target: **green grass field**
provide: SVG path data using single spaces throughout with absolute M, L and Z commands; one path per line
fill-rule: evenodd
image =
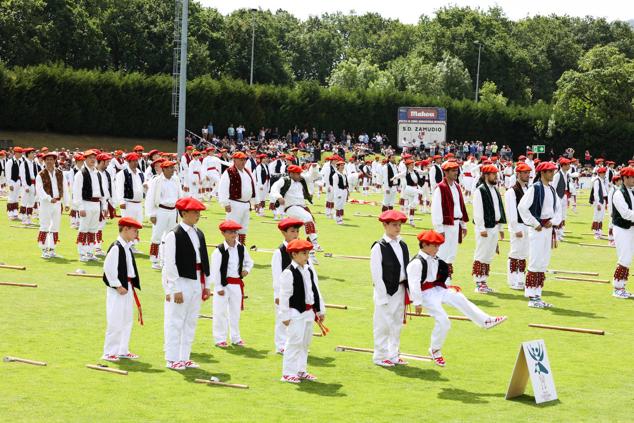
M 442 369 L 428 362 L 410 361 L 410 366 L 386 369 L 373 365 L 369 353 L 335 352 L 336 345 L 372 348 L 372 289 L 368 261 L 319 257 L 320 284 L 326 303 L 348 304 L 349 310 L 328 310 L 327 326 L 332 330 L 326 338 L 313 338 L 308 369 L 320 378 L 316 383 L 305 382 L 298 386 L 280 383 L 281 357 L 273 353 L 273 309 L 269 253 L 251 253 L 257 265 L 246 281 L 247 299 L 240 326 L 248 347 L 223 350 L 212 347 L 211 320 L 200 319 L 192 356 L 203 368 L 180 373 L 165 369 L 163 354 L 163 295 L 159 273 L 151 269 L 146 255 L 138 259 L 142 280 L 141 298 L 146 326 L 134 326 L 130 348 L 142 357 L 135 362 L 110 365 L 130 371 L 128 377 L 85 369 L 84 365 L 100 361 L 105 327 L 105 288 L 101 280 L 64 276 L 80 267 L 90 273 L 101 273 L 101 263 L 79 264 L 75 248 L 75 232 L 69 228 L 68 216 L 63 216 L 60 253 L 66 258 L 46 262 L 39 257 L 35 230 L 11 228 L 4 212 L 0 213 L 0 262 L 27 265 L 27 271 L 0 270 L 0 281 L 38 283 L 37 289 L 0 286 L 0 353 L 49 362 L 47 367 L 0 362 L 0 419 L 5 422 L 30 421 L 90 422 L 105 421 L 278 421 L 294 419 L 305 421 L 633 421 L 634 379 L 634 334 L 632 324 L 634 301 L 611 298 L 611 285 L 556 280 L 548 274 L 543 298 L 556 306 L 550 310 L 529 309 L 521 292 L 507 289 L 505 271 L 508 243 L 500 242 L 500 254 L 493 262 L 490 284 L 498 293 L 486 296 L 474 294 L 470 274 L 473 250 L 473 226 L 457 257 L 455 281 L 470 299 L 491 314 L 507 314 L 510 321 L 488 332 L 468 322 L 454 321 L 443 351 L 449 365 Z M 529 385 L 526 396 L 508 402 L 504 397 L 521 342 L 542 338 L 546 343 L 560 401 L 535 406 Z M 368 256 L 371 243 L 383 234 L 377 219 L 353 216 L 355 212 L 378 214 L 380 206 L 356 205 L 346 207 L 346 224 L 341 227 L 319 215 L 317 223 L 321 244 L 327 252 Z M 598 279 L 611 279 L 616 258 L 615 249 L 586 247 L 564 242 L 554 253 L 551 268 L 600 272 Z M 401 351 L 426 355 L 433 321 L 427 318 L 412 318 L 403 329 Z M 275 248 L 281 239 L 271 217 L 253 217 L 248 242 L 262 248 Z M 590 233 L 591 207 L 579 206 L 579 215 L 568 213 L 568 241 L 599 243 L 584 233 Z M 210 244 L 221 241 L 216 226 L 224 214 L 215 202 L 200 222 Z M 530 322 L 606 330 L 602 336 L 528 328 Z M 250 385 L 249 391 L 195 384 L 193 379 L 213 376 L 225 381 Z M 114 239 L 116 226 L 110 223 L 103 237 L 109 242 Z M 411 251 L 416 251 L 415 237 L 405 237 Z M 427 214 L 416 230 L 430 225 Z M 211 314 L 211 303 L 204 303 L 202 313 Z M 323 211 L 323 196 L 312 210 Z M 150 229 L 142 230 L 142 239 L 149 240 Z M 403 232 L 414 233 L 414 228 L 405 227 Z M 141 244 L 146 252 L 150 244 Z

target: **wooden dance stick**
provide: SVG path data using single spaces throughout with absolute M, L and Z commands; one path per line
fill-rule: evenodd
M 362 348 L 346 346 L 339 345 L 335 349 L 335 351 L 342 352 L 342 351 L 363 352 L 370 353 L 374 353 L 373 349 L 366 348 Z M 424 361 L 430 361 L 433 359 L 429 356 L 425 356 L 413 354 L 405 353 L 398 353 L 402 357 L 407 358 Z
M 0 264 L 0 268 L 4 269 L 21 270 L 26 270 L 26 266 L 12 265 Z
M 39 286 L 36 284 L 21 283 L 5 282 L 0 282 L 0 285 L 3 286 L 8 286 L 25 287 L 36 288 Z
M 587 272 L 583 271 L 567 270 L 560 270 L 548 269 L 547 271 L 548 273 L 559 274 L 565 274 L 580 275 L 595 276 L 599 276 L 599 272 Z
M 330 253 L 324 253 L 324 257 L 331 258 L 345 258 L 352 259 L 365 260 L 369 260 L 370 258 L 369 256 L 365 256 L 345 255 L 338 255 Z
M 555 279 L 560 280 L 578 281 L 587 282 L 598 283 L 607 284 L 611 282 L 608 280 L 592 279 L 578 278 L 574 277 L 570 277 L 556 276 Z
M 66 273 L 67 276 L 81 277 L 94 278 L 102 278 L 103 276 L 104 275 L 96 274 L 92 274 L 84 273 L 86 274 L 71 272 L 73 273 Z
M 470 321 L 469 317 L 453 315 L 448 315 L 448 318 L 452 320 L 469 321 Z M 409 316 L 420 317 L 432 317 L 429 313 L 425 313 L 418 314 L 410 312 L 405 313 Z
M 323 337 L 323 334 L 321 333 L 313 333 L 313 336 L 316 337 Z
M 5 356 L 3 359 L 4 362 L 16 362 L 34 365 L 39 366 L 47 366 L 47 363 L 45 362 L 38 361 L 27 359 L 9 356 Z
M 86 364 L 86 367 L 90 369 L 107 372 L 123 375 L 128 375 L 128 371 L 117 369 L 107 367 L 109 366 L 103 365 L 96 365 Z
M 578 243 L 577 245 L 586 247 L 590 247 L 609 248 L 615 248 L 609 245 L 595 244 L 583 243 Z
M 224 382 L 216 381 L 204 379 L 195 379 L 196 383 L 212 385 L 218 386 L 235 388 L 242 389 L 249 389 L 249 385 L 239 384 L 226 383 Z
M 346 310 L 349 308 L 345 305 L 333 304 L 325 304 L 326 309 L 327 308 L 340 309 Z
M 21 225 L 8 225 L 13 228 L 30 229 L 40 229 L 36 226 Z
M 208 319 L 212 320 L 213 318 L 213 316 L 207 315 L 198 314 L 200 315 L 197 317 L 204 319 Z
M 532 327 L 546 329 L 565 331 L 573 332 L 590 334 L 599 335 L 604 335 L 606 331 L 602 330 L 589 329 L 583 328 L 579 328 L 559 326 L 539 324 L 530 324 L 527 326 Z

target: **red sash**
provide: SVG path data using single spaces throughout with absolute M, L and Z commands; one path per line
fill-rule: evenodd
M 241 294 L 241 310 L 244 310 L 244 284 L 241 278 L 237 278 L 227 277 L 226 279 L 228 284 L 231 285 L 238 285 L 240 286 Z

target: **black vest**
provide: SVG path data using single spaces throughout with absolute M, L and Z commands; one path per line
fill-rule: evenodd
M 345 175 L 342 173 L 340 173 L 340 178 L 338 178 L 338 188 L 342 190 L 348 189 L 348 183 L 346 175 Z
M 388 162 L 386 165 L 387 167 L 388 183 L 388 187 L 390 187 L 398 185 L 398 182 L 395 182 L 392 180 L 395 174 L 394 171 L 393 166 L 392 164 Z
M 305 291 L 303 279 L 301 272 L 295 266 L 289 265 L 288 269 L 290 270 L 293 276 L 293 293 L 289 300 L 289 307 L 295 309 L 301 313 L 306 312 Z M 313 270 L 308 268 L 311 280 L 312 289 L 314 300 L 313 308 L 316 314 L 321 308 L 320 303 L 319 292 L 315 284 Z
M 599 181 L 599 185 L 598 183 L 599 188 L 598 197 L 598 201 L 602 204 L 604 200 L 603 200 L 605 196 L 603 190 L 603 184 L 599 179 L 599 178 L 594 179 Z M 589 202 L 590 204 L 594 204 L 595 196 L 598 193 L 595 193 L 594 188 L 594 181 L 592 181 L 592 188 L 590 193 Z
M 442 170 L 440 166 L 436 164 L 434 164 L 434 166 L 436 169 L 435 176 L 435 180 L 436 184 L 440 183 L 441 182 L 443 178 L 443 174 Z
M 563 173 L 560 169 L 559 174 L 560 172 L 560 177 L 559 179 L 555 190 L 559 198 L 562 199 L 565 194 L 566 182 L 564 178 L 568 178 L 568 175 Z
M 438 269 L 435 282 L 440 282 L 445 283 L 449 276 L 449 267 L 447 263 L 440 259 L 438 259 Z M 428 269 L 428 265 L 426 260 L 424 258 L 417 254 L 413 260 L 417 259 L 421 262 L 422 268 L 421 275 L 421 279 L 420 283 L 423 284 L 426 280 L 427 273 Z
M 617 226 L 624 229 L 630 229 L 634 224 L 630 221 L 623 218 L 614 205 L 612 207 L 612 215 L 613 225 Z M 620 190 L 629 209 L 632 210 L 633 205 L 628 191 L 627 187 L 623 184 Z
M 109 246 L 108 253 L 113 247 L 117 247 L 119 249 L 118 258 L 118 279 L 122 286 L 127 289 L 128 277 L 126 256 L 125 251 L 123 245 L 117 240 Z M 137 268 L 135 259 L 133 254 L 130 254 L 135 275 L 136 276 L 130 280 L 135 289 L 140 289 L 140 281 L 139 274 Z M 105 285 L 110 287 L 109 283 L 104 272 L 102 279 Z
M 391 296 L 397 292 L 400 282 L 401 265 L 393 249 L 385 239 L 381 239 L 373 244 L 372 247 L 378 243 L 381 250 L 382 259 L 381 263 L 382 269 L 382 279 L 385 284 L 387 293 Z M 403 255 L 403 262 L 404 264 L 409 262 L 409 252 L 406 243 L 401 240 L 399 240 Z
M 29 169 L 29 164 L 27 160 L 24 161 L 25 173 L 25 181 L 27 186 L 31 186 L 34 182 L 35 176 L 39 173 L 37 169 L 37 165 L 35 161 L 32 162 L 32 169 L 34 176 L 32 179 L 31 176 Z
M 292 259 L 290 255 L 286 250 L 286 246 L 282 243 L 279 248 L 279 250 L 281 254 L 281 265 L 282 271 L 288 267 L 291 263 Z
M 229 257 L 229 251 L 225 249 L 224 243 L 218 245 L 217 248 L 221 255 L 221 259 L 220 272 L 221 282 L 220 280 L 222 286 L 227 286 L 227 272 Z M 245 247 L 241 244 L 237 244 L 238 256 L 238 273 L 240 278 L 243 268 L 243 264 L 245 252 Z
M 307 184 L 304 178 L 302 177 L 299 182 L 300 182 L 302 186 L 303 196 L 305 200 L 312 204 L 312 196 L 309 192 Z M 290 177 L 286 177 L 282 186 L 280 190 L 280 194 L 284 197 L 290 188 L 292 181 Z
M 494 189 L 496 193 L 499 206 L 500 216 L 499 222 L 496 222 L 495 219 L 494 200 L 488 188 L 487 183 L 483 183 L 479 188 L 481 194 L 483 207 L 485 228 L 493 228 L 499 223 L 506 223 L 505 213 L 501 197 L 497 189 Z
M 270 180 L 268 165 L 267 165 L 263 163 L 260 166 L 260 179 L 263 184 Z
M 545 188 L 541 180 L 539 180 L 533 184 L 534 189 L 534 193 L 533 202 L 529 210 L 534 218 L 539 221 L 541 220 L 541 213 L 545 197 Z M 556 209 L 556 204 L 557 198 L 555 190 L 552 186 L 548 185 L 548 189 L 549 188 L 553 196 L 553 214 Z
M 276 174 L 278 174 L 282 173 L 281 170 L 283 163 L 282 161 L 278 159 L 276 164 L 275 165 L 274 170 Z
M 131 200 L 134 198 L 133 193 L 133 185 L 132 174 L 129 169 L 124 169 L 124 199 Z M 137 170 L 137 172 L 140 178 L 142 183 L 144 182 L 144 174 Z
M 19 173 L 19 164 L 18 160 L 14 158 L 15 159 L 12 159 L 11 173 L 10 177 L 12 181 L 16 182 L 20 180 Z
M 406 172 L 406 182 L 407 186 L 418 186 L 420 181 L 420 179 L 419 175 L 416 174 L 416 181 L 413 180 L 412 175 L 415 172 L 408 172 L 410 171 Z
M 515 193 L 516 201 L 516 205 L 515 203 L 516 210 L 524 194 L 524 191 L 522 187 L 518 181 L 514 186 L 513 189 Z M 524 224 L 522 223 L 524 223 L 521 216 L 519 212 L 517 213 L 518 223 Z
M 192 241 L 187 233 L 179 223 L 174 229 L 176 249 L 175 250 L 175 261 L 179 276 L 185 278 L 197 280 L 196 261 L 196 255 Z M 200 246 L 199 248 L 202 270 L 206 276 L 209 274 L 209 262 L 205 239 L 203 232 L 196 228 Z
M 82 172 L 83 179 L 82 194 L 82 199 L 85 201 L 90 201 L 93 197 L 92 180 L 89 171 L 87 167 L 83 167 Z M 95 170 L 99 184 L 100 192 L 102 197 L 105 195 L 103 189 L 101 176 L 99 172 Z

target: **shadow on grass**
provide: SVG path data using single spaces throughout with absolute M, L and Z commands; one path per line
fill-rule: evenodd
M 469 302 L 470 301 L 475 304 L 479 307 L 486 307 L 495 308 L 499 307 L 499 306 L 492 302 L 488 300 L 482 299 L 475 299 L 469 298 Z M 492 294 L 487 294 L 490 295 Z
M 396 374 L 400 376 L 417 379 L 432 381 L 448 381 L 448 379 L 442 377 L 440 372 L 436 370 L 432 369 L 424 369 L 416 367 L 410 365 L 406 366 L 399 365 L 390 368 L 386 367 L 382 368 Z
M 596 319 L 605 319 L 605 317 L 596 315 L 596 313 L 576 310 L 561 308 L 554 306 L 552 308 L 546 309 L 553 314 L 561 316 L 565 316 L 580 317 Z
M 310 366 L 321 367 L 335 367 L 335 365 L 331 363 L 336 359 L 333 357 L 321 357 L 311 356 L 309 355 L 308 359 L 308 363 Z
M 338 226 L 349 227 L 357 227 L 358 229 L 359 225 L 353 224 L 344 223 L 344 224 Z
M 517 290 L 514 294 L 502 292 L 492 292 L 488 294 L 487 295 L 504 300 L 514 300 L 527 301 L 526 297 L 524 297 L 524 295 L 523 291 L 522 291 Z M 471 301 L 474 302 L 476 301 Z
M 508 401 L 538 408 L 545 408 L 561 404 L 561 402 L 559 399 L 552 401 L 540 404 L 536 404 L 534 397 L 529 395 L 524 394 L 518 397 L 510 399 Z
M 190 355 L 192 360 L 196 362 L 203 363 L 218 363 L 219 361 L 215 359 L 214 359 L 212 355 L 208 353 L 193 353 L 193 351 Z
M 345 282 L 345 279 L 340 278 L 330 277 L 326 275 L 320 275 L 319 278 L 319 280 L 331 280 L 339 282 Z
M 542 296 L 547 297 L 567 298 L 569 298 L 571 297 L 560 292 L 552 291 L 542 291 Z
M 228 374 L 224 373 L 210 372 L 207 370 L 200 368 L 198 369 L 188 369 L 181 371 L 173 371 L 174 373 L 178 373 L 188 382 L 192 383 L 196 383 L 194 379 L 204 379 L 209 380 L 213 376 L 217 377 L 221 382 L 229 382 L 232 377 Z
M 70 260 L 66 258 L 59 257 L 56 257 L 48 259 L 48 262 L 58 264 L 66 264 L 71 262 L 75 260 Z
M 298 391 L 304 392 L 317 395 L 323 396 L 334 397 L 343 397 L 348 395 L 339 391 L 343 385 L 339 383 L 323 383 L 316 381 L 309 382 L 305 381 L 297 385 Z
M 224 349 L 226 352 L 233 355 L 243 356 L 249 358 L 262 359 L 266 358 L 269 351 L 265 349 L 257 350 L 253 348 L 247 347 L 242 347 L 233 346 L 233 347 Z
M 437 394 L 438 398 L 445 400 L 457 401 L 461 402 L 465 404 L 482 404 L 489 403 L 489 400 L 485 398 L 503 398 L 505 395 L 502 393 L 497 393 L 493 394 L 489 393 L 482 393 L 470 392 L 465 390 L 454 388 L 442 388 L 442 391 Z
M 162 373 L 166 371 L 164 369 L 153 368 L 151 364 L 136 360 L 128 360 L 122 359 L 117 363 L 118 369 L 127 371 L 131 373 Z
M 253 267 L 257 269 L 264 269 L 269 268 L 272 266 L 269 264 L 262 264 L 254 263 L 254 265 Z

